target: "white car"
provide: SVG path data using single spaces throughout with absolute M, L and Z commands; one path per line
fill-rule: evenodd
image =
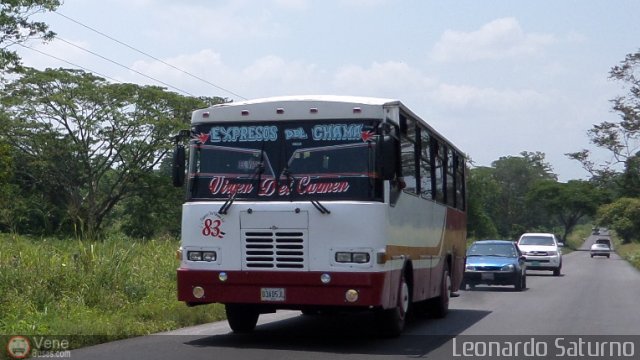
M 611 249 L 606 243 L 596 243 L 591 246 L 590 251 L 590 255 L 592 259 L 595 256 L 605 256 L 608 258 L 610 257 Z
M 523 233 L 518 241 L 518 247 L 526 259 L 526 265 L 528 270 L 552 270 L 554 276 L 560 276 L 562 265 L 562 255 L 560 247 L 563 245 L 557 239 L 554 234 L 548 233 Z

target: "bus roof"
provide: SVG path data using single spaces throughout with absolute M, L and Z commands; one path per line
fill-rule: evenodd
M 191 124 L 197 124 L 221 121 L 259 121 L 290 120 L 345 119 L 345 114 L 352 114 L 351 119 L 384 119 L 389 111 L 396 108 L 424 125 L 437 137 L 447 142 L 456 149 L 459 153 L 464 154 L 434 129 L 425 121 L 408 108 L 400 101 L 396 99 L 369 97 L 329 95 L 297 95 L 262 98 L 214 105 L 207 108 L 195 110 L 192 114 Z
M 384 106 L 399 104 L 398 100 L 364 97 L 321 95 L 310 95 L 308 96 L 287 96 L 263 98 L 215 105 L 208 108 L 195 110 L 192 116 L 192 123 L 223 121 L 300 120 L 329 119 L 344 119 L 346 114 L 353 114 L 360 118 L 384 118 Z M 359 108 L 357 115 L 353 108 Z

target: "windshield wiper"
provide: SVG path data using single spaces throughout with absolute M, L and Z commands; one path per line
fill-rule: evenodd
M 310 200 L 310 201 L 315 208 L 323 214 L 330 214 L 331 212 L 317 200 Z
M 227 214 L 229 209 L 233 203 L 237 192 L 232 192 L 229 197 L 225 202 L 220 208 L 218 211 L 218 214 L 225 215 Z

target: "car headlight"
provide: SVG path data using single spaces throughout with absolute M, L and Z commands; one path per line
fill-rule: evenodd
M 529 254 L 525 251 L 521 251 L 522 255 L 526 255 Z
M 472 265 L 466 265 L 465 268 L 466 271 L 476 271 L 476 267 Z
M 501 271 L 508 272 L 510 272 L 514 270 L 515 268 L 513 264 L 506 264 L 508 265 L 504 265 L 501 269 Z
M 558 252 L 556 251 L 549 251 L 546 253 L 550 256 L 557 256 L 558 254 Z

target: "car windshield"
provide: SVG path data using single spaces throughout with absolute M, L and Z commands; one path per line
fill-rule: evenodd
M 553 238 L 549 236 L 525 236 L 520 239 L 519 244 L 520 245 L 536 245 L 549 246 L 553 246 L 554 244 Z
M 511 257 L 517 257 L 517 252 L 513 244 L 506 244 L 484 243 L 474 243 L 469 249 L 466 256 L 488 256 Z

